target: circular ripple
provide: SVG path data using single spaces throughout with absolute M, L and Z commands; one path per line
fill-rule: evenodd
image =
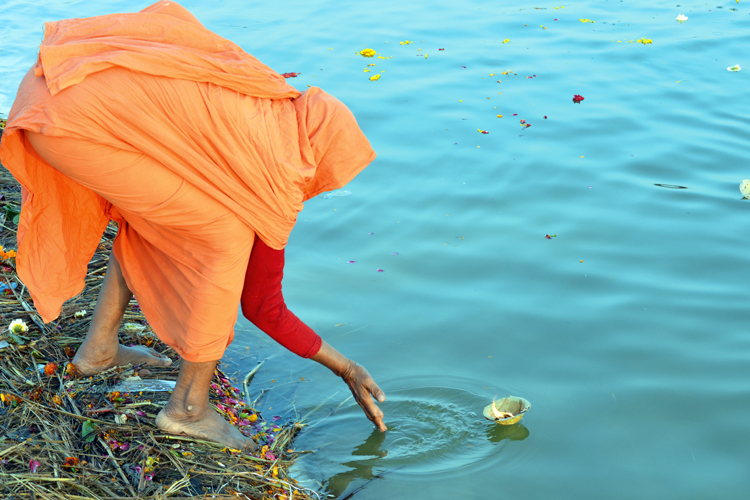
M 354 404 L 340 409 L 326 418 L 322 418 L 298 439 L 297 445 L 320 443 L 318 457 L 356 470 L 404 468 L 404 474 L 430 474 L 452 472 L 468 467 L 482 467 L 513 460 L 521 447 L 503 456 L 488 460 L 507 448 L 508 443 L 525 439 L 530 433 L 523 423 L 504 427 L 488 421 L 480 414 L 488 399 L 466 390 L 444 387 L 417 387 L 389 391 L 387 401 L 381 404 L 389 430 L 386 434 L 375 431 L 368 434 L 371 425 L 364 419 L 360 408 Z M 362 443 L 363 436 L 368 436 Z

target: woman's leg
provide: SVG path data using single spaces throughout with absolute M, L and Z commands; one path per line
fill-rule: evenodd
M 171 360 L 144 346 L 127 347 L 118 343 L 118 333 L 124 312 L 131 298 L 132 294 L 125 281 L 119 263 L 111 251 L 108 268 L 94 311 L 89 329 L 73 360 L 77 373 L 84 376 L 94 374 L 115 366 L 121 366 L 129 363 L 135 365 L 142 364 L 160 366 L 168 366 L 172 364 Z
M 209 389 L 217 361 L 211 361 L 194 363 L 183 359 L 181 363 L 180 371 L 175 388 L 166 406 L 161 410 L 156 419 L 156 426 L 166 432 L 176 434 L 185 434 L 224 444 L 231 448 L 246 451 L 253 451 L 258 447 L 253 440 L 245 436 L 235 427 L 225 420 L 209 406 Z
M 149 212 L 149 208 L 163 203 L 182 187 L 183 180 L 164 169 L 156 168 L 150 169 L 151 178 L 146 182 L 129 175 L 127 167 L 140 162 L 154 162 L 144 156 L 132 153 L 124 154 L 114 148 L 59 138 L 52 138 L 33 133 L 26 133 L 29 141 L 36 151 L 53 167 L 112 202 L 116 206 L 136 213 Z M 127 347 L 119 345 L 117 336 L 123 315 L 132 294 L 126 283 L 118 261 L 112 252 L 107 273 L 94 311 L 90 328 L 73 361 L 80 373 L 93 374 L 114 366 L 130 363 L 169 366 L 171 361 L 144 347 Z M 176 386 L 167 405 L 157 416 L 156 425 L 164 431 L 176 434 L 185 434 L 221 443 L 234 449 L 251 450 L 256 448 L 255 443 L 226 421 L 209 406 L 208 397 L 210 384 L 217 361 L 192 363 L 183 358 Z M 189 213 L 188 207 L 180 212 L 187 217 Z

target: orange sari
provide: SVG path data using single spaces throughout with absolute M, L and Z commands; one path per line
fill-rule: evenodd
M 0 146 L 0 160 L 23 186 L 23 203 L 18 232 L 17 270 L 46 323 L 58 317 L 63 302 L 82 291 L 88 263 L 110 218 L 121 223 L 114 250 L 129 286 L 156 334 L 186 359 L 197 362 L 219 359 L 232 338 L 247 261 L 256 235 L 272 248 L 283 249 L 304 201 L 324 191 L 342 187 L 376 157 L 350 111 L 342 103 L 314 86 L 302 94 L 287 84 L 284 78 L 232 43 L 204 28 L 188 11 L 172 1 L 161 1 L 138 13 L 109 15 L 47 23 L 38 61 L 20 85 Z M 25 130 L 49 138 L 42 155 L 31 146 Z

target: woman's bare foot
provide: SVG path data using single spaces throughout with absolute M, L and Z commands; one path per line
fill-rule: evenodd
M 235 427 L 221 417 L 218 413 L 208 406 L 203 406 L 199 409 L 189 405 L 187 411 L 176 410 L 171 402 L 157 415 L 156 422 L 157 427 L 170 434 L 181 434 L 219 443 L 231 448 L 247 452 L 255 451 L 258 447 L 253 440 L 245 436 Z
M 103 371 L 116 366 L 121 366 L 129 364 L 134 365 L 145 365 L 166 367 L 172 365 L 172 360 L 145 346 L 138 346 L 128 347 L 117 344 L 117 350 L 88 348 L 85 342 L 78 351 L 72 361 L 76 369 L 76 373 L 81 376 L 89 376 Z

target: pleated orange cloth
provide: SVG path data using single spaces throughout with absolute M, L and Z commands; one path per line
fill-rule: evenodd
M 110 218 L 121 223 L 114 249 L 127 282 L 156 334 L 187 360 L 197 362 L 219 359 L 232 339 L 245 272 L 255 236 L 276 250 L 284 247 L 304 201 L 324 191 L 343 187 L 376 157 L 347 106 L 314 86 L 302 94 L 287 84 L 284 78 L 232 43 L 206 29 L 188 11 L 175 2 L 161 1 L 138 13 L 117 14 L 47 23 L 39 59 L 20 85 L 0 146 L 0 160 L 23 186 L 23 201 L 18 233 L 17 271 L 46 323 L 58 318 L 62 303 L 82 291 L 88 263 Z

